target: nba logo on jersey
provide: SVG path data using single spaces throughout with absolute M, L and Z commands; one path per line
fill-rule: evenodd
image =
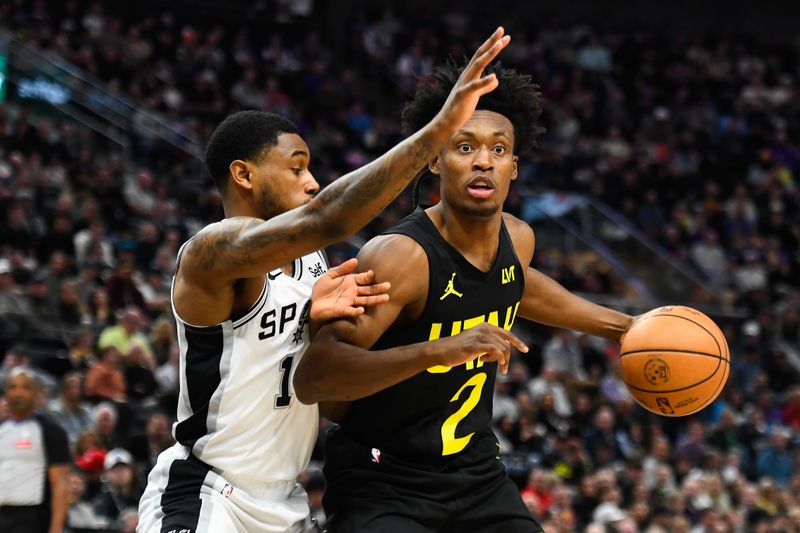
M 230 484 L 228 483 L 227 482 L 221 491 L 221 494 L 227 498 L 231 498 L 230 497 L 234 489 L 234 487 Z
M 381 457 L 381 452 L 380 450 L 376 448 L 371 448 L 372 461 L 376 463 L 380 463 Z

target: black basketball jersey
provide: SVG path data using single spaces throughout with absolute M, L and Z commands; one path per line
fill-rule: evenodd
M 483 432 L 491 432 L 492 404 L 497 364 L 476 361 L 453 367 L 434 366 L 405 381 L 371 396 L 353 402 L 342 425 L 342 430 L 354 440 L 371 448 L 413 461 L 430 462 L 445 461 L 469 450 Z M 486 321 L 508 330 L 512 327 L 524 289 L 524 271 L 518 260 L 505 224 L 501 226 L 498 252 L 494 263 L 488 272 L 483 272 L 471 264 L 451 245 L 445 240 L 423 209 L 419 208 L 385 233 L 407 235 L 419 243 L 427 255 L 429 270 L 429 286 L 426 304 L 419 318 L 415 322 L 391 326 L 372 348 L 377 350 L 421 342 L 457 334 Z M 497 450 L 492 446 L 487 451 L 494 457 Z

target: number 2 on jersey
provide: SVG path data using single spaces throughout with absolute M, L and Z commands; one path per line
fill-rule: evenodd
M 487 378 L 486 373 L 479 373 L 474 375 L 462 385 L 450 401 L 451 403 L 458 400 L 465 388 L 472 387 L 467 398 L 458 410 L 446 419 L 441 429 L 441 433 L 443 445 L 443 456 L 451 455 L 460 452 L 466 447 L 474 433 L 474 432 L 462 437 L 456 437 L 456 427 L 460 421 L 464 419 L 475 407 L 478 404 L 481 397 L 482 390 Z
M 280 394 L 275 396 L 275 408 L 284 408 L 289 406 L 292 398 L 289 392 L 289 382 L 291 375 L 291 371 L 293 363 L 293 356 L 287 356 L 280 362 L 281 373 Z

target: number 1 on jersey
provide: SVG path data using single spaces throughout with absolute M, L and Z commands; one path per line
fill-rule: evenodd
M 280 394 L 275 396 L 275 408 L 284 408 L 289 406 L 292 398 L 289 392 L 289 382 L 291 375 L 291 371 L 293 363 L 293 356 L 287 356 L 280 362 L 281 373 Z
M 467 445 L 474 434 L 474 432 L 462 437 L 456 437 L 456 426 L 462 420 L 472 411 L 479 402 L 481 397 L 482 389 L 488 376 L 484 373 L 480 373 L 474 375 L 464 383 L 451 399 L 451 403 L 458 400 L 463 391 L 468 387 L 472 387 L 469 395 L 460 408 L 454 413 L 446 419 L 441 429 L 441 433 L 443 445 L 443 456 L 455 454 L 463 450 Z

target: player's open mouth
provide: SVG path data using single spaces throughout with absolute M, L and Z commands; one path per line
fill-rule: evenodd
M 493 183 L 488 178 L 478 177 L 471 181 L 468 186 L 468 191 L 471 196 L 477 198 L 488 198 L 493 194 L 495 189 Z

